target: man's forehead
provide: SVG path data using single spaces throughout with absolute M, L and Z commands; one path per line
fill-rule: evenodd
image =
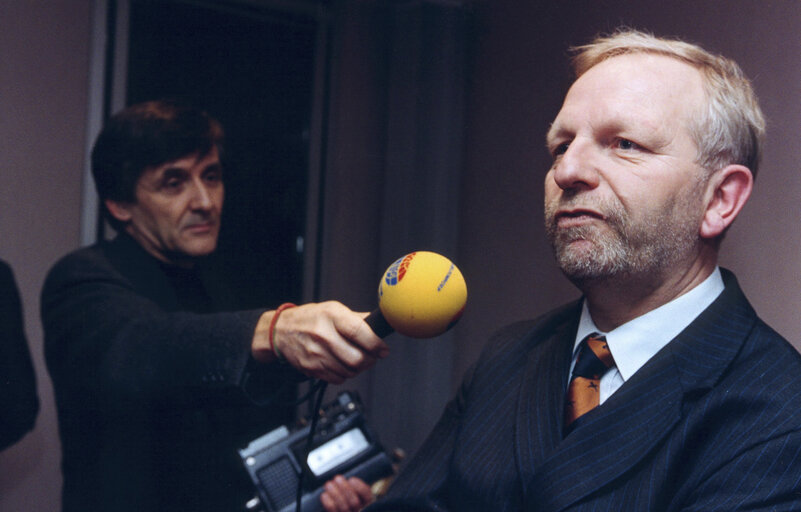
M 650 97 L 654 99 L 671 98 L 683 103 L 689 102 L 699 95 L 703 95 L 704 87 L 702 74 L 697 68 L 686 62 L 670 56 L 654 53 L 639 52 L 610 57 L 590 68 L 575 81 L 568 92 L 579 87 L 584 83 L 591 82 L 597 87 L 599 82 L 629 95 L 635 100 L 639 95 L 645 102 Z M 600 77 L 593 81 L 596 75 Z
M 577 115 L 583 119 L 593 118 L 612 125 L 624 125 L 633 121 L 657 126 L 666 118 L 672 121 L 674 116 L 686 117 L 695 114 L 702 105 L 705 96 L 701 74 L 696 68 L 677 59 L 659 54 L 637 53 L 611 57 L 590 68 L 573 83 L 566 96 L 563 106 L 548 133 L 549 139 L 558 135 L 561 131 L 574 129 L 564 124 Z
M 157 175 L 170 170 L 184 170 L 188 171 L 195 167 L 199 167 L 204 168 L 210 165 L 219 165 L 219 158 L 217 148 L 213 148 L 206 152 L 196 152 L 171 160 L 145 168 L 142 175 L 148 174 L 153 175 Z

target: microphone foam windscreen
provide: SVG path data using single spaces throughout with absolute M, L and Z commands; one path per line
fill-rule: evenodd
M 386 271 L 379 285 L 379 309 L 392 328 L 403 335 L 416 338 L 426 338 L 436 336 L 443 333 L 456 323 L 463 313 L 467 297 L 466 283 L 460 271 L 448 258 L 436 253 L 424 251 L 418 251 L 406 255 L 393 263 Z

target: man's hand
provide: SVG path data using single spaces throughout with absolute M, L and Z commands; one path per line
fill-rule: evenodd
M 330 383 L 339 384 L 373 366 L 377 360 L 388 355 L 389 348 L 370 328 L 364 321 L 368 313 L 357 313 L 338 302 L 311 303 L 283 310 L 273 326 L 272 347 L 269 340 L 269 332 L 275 311 L 269 311 L 263 314 L 258 323 L 252 345 L 253 356 L 257 361 L 268 362 L 280 356 L 291 365 L 309 377 L 321 379 Z
M 358 512 L 375 500 L 370 487 L 365 482 L 358 478 L 354 477 L 347 479 L 339 475 L 327 482 L 324 487 L 324 491 L 320 499 L 324 507 L 327 512 Z

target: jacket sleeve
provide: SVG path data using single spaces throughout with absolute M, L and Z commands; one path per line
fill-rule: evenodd
M 454 450 L 465 401 L 472 380 L 473 370 L 472 368 L 465 377 L 457 394 L 447 405 L 438 422 L 416 454 L 403 469 L 391 486 L 386 496 L 365 512 L 391 511 L 393 512 L 408 511 L 442 512 L 448 510 L 446 488 L 451 460 Z
M 104 259 L 87 250 L 68 257 L 57 264 L 46 279 L 41 298 L 41 312 L 45 335 L 45 351 L 48 368 L 57 388 L 66 389 L 108 402 L 110 406 L 124 407 L 132 402 L 142 402 L 158 406 L 202 405 L 215 400 L 246 399 L 241 386 L 251 371 L 275 375 L 271 385 L 281 386 L 285 376 L 280 370 L 273 372 L 251 363 L 250 346 L 256 323 L 262 311 L 253 311 L 200 314 L 167 311 L 154 301 L 143 296 Z M 263 374 L 258 380 L 265 383 Z M 274 369 L 280 365 L 267 365 Z
M 801 447 L 801 431 L 791 431 L 782 433 L 742 450 L 733 458 L 714 470 L 695 490 L 681 509 L 685 512 L 719 511 L 768 511 L 787 512 L 801 510 Z
M 25 334 L 20 296 L 11 269 L 4 263 L 0 262 L 0 334 L 0 388 L 0 449 L 4 449 L 17 441 L 34 426 L 39 407 L 35 375 Z
M 509 325 L 496 332 L 488 341 L 480 356 L 465 374 L 461 384 L 454 398 L 449 402 L 435 427 L 421 447 L 401 471 L 385 497 L 378 501 L 368 512 L 389 511 L 415 511 L 438 512 L 464 510 L 464 501 L 469 499 L 458 481 L 463 474 L 465 459 L 471 464 L 470 454 L 475 446 L 476 436 L 481 436 L 486 425 L 485 406 L 505 408 L 508 404 L 500 405 L 497 400 L 487 398 L 507 384 L 501 384 L 498 379 L 506 381 L 511 373 L 518 374 L 524 357 L 520 357 L 521 344 L 525 344 L 536 322 L 528 321 Z M 486 459 L 477 458 L 482 471 L 492 472 L 491 478 L 498 476 L 490 466 L 485 467 Z M 504 393 L 512 402 L 517 393 Z M 492 416 L 498 420 L 502 416 Z M 498 368 L 505 369 L 498 373 Z

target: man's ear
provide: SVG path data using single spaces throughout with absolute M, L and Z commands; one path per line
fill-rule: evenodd
M 701 223 L 700 234 L 701 238 L 717 238 L 732 224 L 750 196 L 753 186 L 753 175 L 747 167 L 740 165 L 730 165 L 715 172 L 710 179 L 707 185 L 706 211 Z
M 109 213 L 117 220 L 123 223 L 127 223 L 131 218 L 131 213 L 127 207 L 125 203 L 118 202 L 110 199 L 105 199 L 104 203 Z

